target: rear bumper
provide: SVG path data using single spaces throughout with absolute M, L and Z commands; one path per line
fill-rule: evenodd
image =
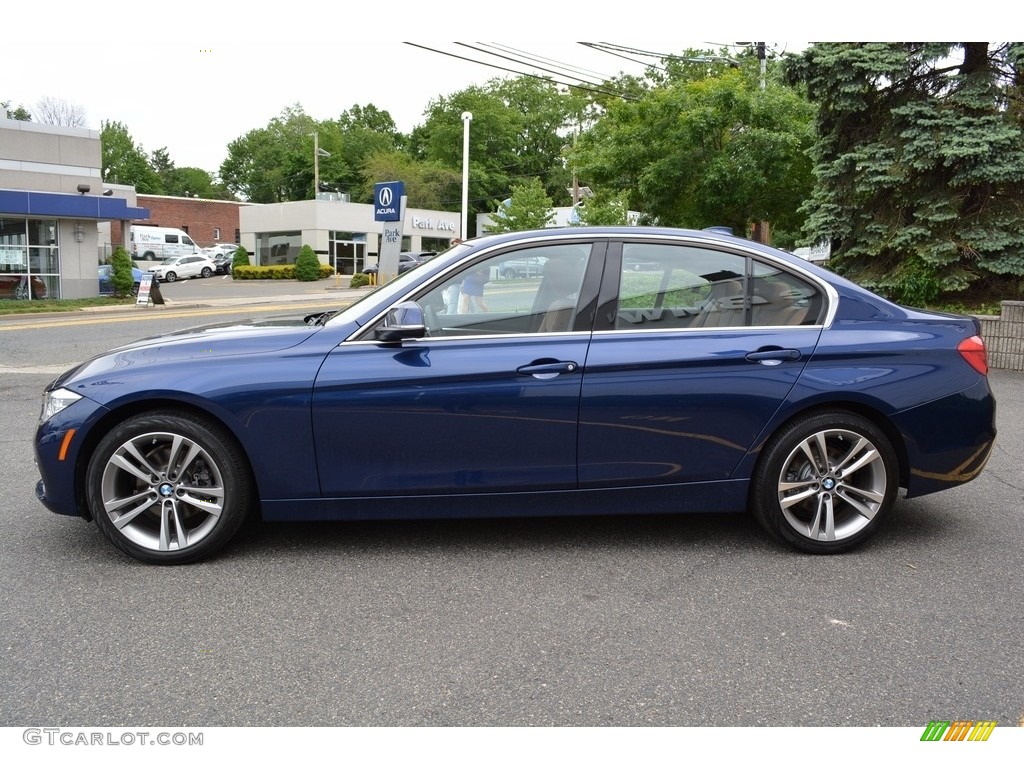
M 896 414 L 892 420 L 904 437 L 907 452 L 908 468 L 906 480 L 908 497 L 925 495 L 971 481 L 981 473 L 993 448 L 996 434 L 995 415 L 995 401 L 987 380 L 982 377 L 977 384 L 961 392 Z

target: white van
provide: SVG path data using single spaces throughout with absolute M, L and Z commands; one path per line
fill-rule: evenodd
M 152 260 L 161 261 L 165 259 L 185 255 L 199 254 L 201 250 L 193 241 L 187 233 L 180 229 L 140 225 L 132 225 L 130 230 L 131 246 L 131 259 L 136 260 Z

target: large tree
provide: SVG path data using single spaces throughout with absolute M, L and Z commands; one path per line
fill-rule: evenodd
M 832 264 L 839 271 L 898 300 L 918 304 L 972 287 L 977 294 L 1019 295 L 1024 265 L 1024 137 L 1021 124 L 1024 44 L 973 43 L 818 43 L 786 63 L 789 80 L 806 86 L 809 98 L 818 104 L 818 138 L 814 151 L 818 183 L 807 205 L 809 235 L 832 241 Z
M 100 130 L 103 180 L 109 183 L 133 185 L 140 194 L 164 194 L 164 188 L 159 176 L 151 166 L 143 148 L 135 142 L 125 125 L 115 121 L 103 121 Z
M 813 179 L 807 151 L 811 144 L 813 109 L 796 91 L 773 82 L 760 90 L 755 72 L 718 65 L 711 68 L 687 66 L 637 98 L 606 103 L 606 112 L 581 136 L 573 154 L 581 181 L 608 196 L 626 190 L 630 207 L 644 213 L 646 223 L 700 228 L 724 224 L 744 233 L 752 222 L 770 220 L 777 244 L 792 246 L 803 221 L 798 208 L 811 189 Z
M 87 124 L 85 110 L 82 106 L 66 100 L 52 97 L 45 97 L 36 104 L 35 118 L 40 122 L 47 125 L 84 128 Z
M 229 144 L 227 157 L 220 167 L 220 177 L 229 189 L 251 201 L 265 203 L 312 199 L 314 195 L 314 178 L 318 169 L 321 186 L 358 195 L 362 189 L 364 179 L 360 171 L 365 159 L 376 153 L 394 150 L 402 140 L 390 115 L 371 105 L 353 107 L 334 120 L 318 121 L 305 113 L 300 104 L 285 109 L 264 128 L 254 129 Z
M 408 207 L 435 210 L 458 210 L 461 203 L 461 174 L 436 163 L 420 161 L 399 150 L 374 153 L 364 159 L 361 168 L 363 181 L 354 193 L 354 199 L 372 201 L 375 183 L 391 181 L 404 181 Z
M 492 80 L 483 87 L 474 86 L 432 101 L 428 107 L 424 124 L 415 128 L 409 146 L 416 157 L 456 170 L 462 169 L 464 125 L 462 114 L 467 111 L 473 114 L 469 129 L 470 195 L 472 208 L 478 212 L 491 210 L 496 201 L 507 198 L 513 186 L 537 177 L 550 197 L 561 202 L 569 202 L 567 187 L 571 185 L 571 175 L 563 160 L 563 148 L 570 140 L 576 103 L 549 81 L 524 77 L 505 80 Z

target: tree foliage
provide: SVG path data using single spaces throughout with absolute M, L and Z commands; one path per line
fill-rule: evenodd
M 1024 133 L 1021 126 L 1024 47 L 1020 44 L 966 43 L 817 44 L 786 63 L 789 81 L 804 85 L 811 100 L 818 104 L 817 141 L 814 150 L 818 183 L 806 205 L 810 237 L 831 240 L 834 268 L 866 285 L 907 303 L 925 303 L 944 293 L 966 291 L 971 285 L 981 293 L 1024 276 Z
M 17 107 L 12 107 L 10 101 L 0 102 L 0 109 L 8 119 L 28 122 L 32 121 L 32 115 L 22 104 Z
M 303 245 L 300 250 L 295 262 L 295 278 L 300 281 L 314 281 L 319 279 L 320 262 L 316 254 L 309 245 Z
M 146 194 L 164 194 L 164 188 L 159 176 L 150 165 L 146 154 L 142 147 L 136 144 L 125 125 L 119 122 L 103 121 L 100 132 L 103 180 L 109 183 L 134 185 L 138 193 Z
M 361 168 L 362 181 L 355 196 L 357 200 L 372 201 L 375 183 L 399 180 L 404 181 L 408 207 L 432 210 L 450 210 L 461 197 L 461 173 L 447 168 L 436 162 L 418 161 L 399 149 L 372 154 L 364 159 Z
M 807 151 L 812 141 L 812 108 L 794 90 L 774 84 L 762 91 L 753 76 L 738 69 L 716 67 L 711 76 L 696 79 L 691 68 L 634 100 L 610 103 L 604 116 L 582 134 L 572 154 L 582 181 L 593 188 L 628 194 L 629 207 L 643 212 L 647 223 L 700 228 L 725 224 L 742 233 L 752 221 L 771 220 L 777 233 L 797 233 L 803 220 L 796 210 L 814 185 Z
M 264 128 L 255 129 L 229 144 L 227 157 L 220 167 L 220 176 L 229 190 L 253 202 L 267 203 L 309 199 L 314 197 L 314 176 L 318 165 L 321 185 L 343 192 L 361 192 L 364 187 L 360 169 L 370 155 L 396 149 L 401 138 L 390 115 L 372 105 L 354 106 L 335 120 L 316 121 L 297 104 L 285 109 Z
M 511 198 L 498 204 L 493 214 L 491 225 L 487 228 L 489 232 L 498 233 L 544 228 L 553 218 L 552 202 L 539 179 L 534 178 L 513 187 Z
M 110 260 L 111 266 L 111 281 L 117 295 L 122 296 L 130 295 L 134 286 L 133 265 L 131 258 L 123 246 L 119 246 L 114 249 Z
M 506 198 L 515 185 L 533 178 L 539 179 L 550 198 L 567 202 L 571 176 L 563 160 L 563 148 L 568 141 L 576 103 L 549 81 L 523 77 L 505 80 L 492 80 L 482 87 L 475 86 L 432 101 L 428 107 L 424 124 L 415 130 L 410 140 L 410 148 L 415 157 L 452 169 L 462 169 L 464 125 L 462 114 L 467 111 L 472 114 L 469 129 L 469 192 L 471 208 L 479 212 L 491 210 L 496 201 Z
M 580 224 L 587 226 L 623 226 L 629 224 L 628 195 L 624 192 L 613 194 L 596 194 L 577 208 Z

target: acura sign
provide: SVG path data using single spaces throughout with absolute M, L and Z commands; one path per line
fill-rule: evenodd
M 381 222 L 393 222 L 401 220 L 401 201 L 404 194 L 404 182 L 396 181 L 376 184 L 374 194 L 374 220 Z

